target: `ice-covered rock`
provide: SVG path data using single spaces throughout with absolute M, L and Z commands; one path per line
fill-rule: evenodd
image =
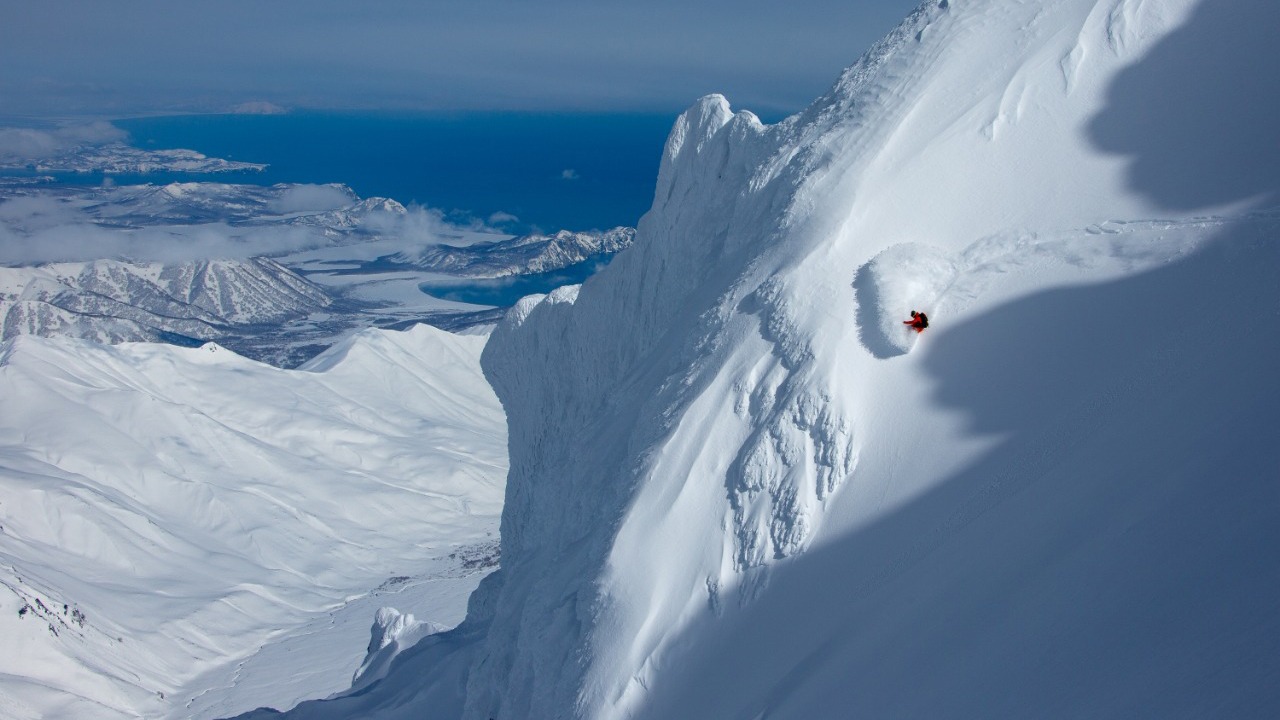
M 351 691 L 358 691 L 385 676 L 392 660 L 404 650 L 412 646 L 425 636 L 447 629 L 435 623 L 416 620 L 412 614 L 404 614 L 394 608 L 384 607 L 377 611 L 370 633 L 371 637 L 364 660 L 352 679 Z

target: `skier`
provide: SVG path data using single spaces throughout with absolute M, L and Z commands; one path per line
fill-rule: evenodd
M 920 333 L 928 327 L 928 319 L 925 313 L 912 310 L 910 313 L 912 319 L 904 321 L 904 324 L 908 325 L 918 333 Z

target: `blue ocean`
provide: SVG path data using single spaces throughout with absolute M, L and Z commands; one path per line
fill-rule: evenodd
M 281 115 L 188 115 L 117 120 L 113 123 L 131 135 L 131 144 L 144 148 L 191 148 L 212 157 L 268 164 L 267 171 L 202 175 L 164 173 L 112 176 L 119 183 L 201 180 L 258 184 L 290 183 L 345 183 L 362 197 L 381 196 L 442 210 L 452 221 L 485 220 L 500 212 L 519 218 L 500 227 L 511 232 L 606 229 L 620 225 L 634 225 L 651 204 L 663 145 L 676 116 L 672 114 L 584 114 L 472 113 L 420 115 L 299 112 Z M 80 182 L 93 182 L 101 178 L 81 177 Z
M 384 197 L 445 212 L 446 219 L 465 225 L 477 220 L 512 234 L 633 227 L 652 202 L 662 149 L 677 114 L 452 113 L 426 114 L 298 112 L 280 115 L 192 115 L 147 117 L 112 121 L 129 135 L 129 144 L 146 149 L 187 148 L 208 156 L 267 165 L 263 172 L 110 174 L 96 173 L 52 173 L 59 184 L 98 185 L 108 180 L 120 185 L 200 181 L 270 185 L 278 183 L 342 183 L 362 197 Z M 423 285 L 423 292 L 442 298 L 481 305 L 508 306 L 526 294 L 546 292 L 560 285 L 582 282 L 612 258 L 603 256 L 554 272 L 512 278 Z M 51 174 L 18 170 L 3 174 Z

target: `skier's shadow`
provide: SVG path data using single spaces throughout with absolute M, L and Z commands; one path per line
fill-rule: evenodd
M 1280 4 L 1265 0 L 1222 2 L 1202 1 L 1187 22 L 1160 40 L 1142 59 L 1119 72 L 1108 89 L 1105 107 L 1090 121 L 1087 136 L 1100 151 L 1131 157 L 1128 175 L 1130 187 L 1167 209 L 1191 210 L 1251 199 L 1258 207 L 1274 203 L 1280 194 L 1280 68 L 1276 68 L 1276 28 L 1280 28 Z

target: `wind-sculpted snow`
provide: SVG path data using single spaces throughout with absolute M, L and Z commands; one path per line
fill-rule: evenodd
M 384 677 L 390 664 L 395 657 L 426 636 L 449 629 L 435 623 L 416 620 L 412 614 L 404 614 L 394 608 L 384 607 L 379 610 L 375 616 L 371 630 L 371 638 L 364 660 L 352 679 L 352 691 L 359 691 Z
M 0 714 L 7 718 L 217 717 L 271 704 L 285 709 L 301 698 L 348 687 L 379 603 L 423 603 L 398 625 L 388 618 L 381 642 L 360 674 L 367 683 L 378 676 L 387 660 L 422 635 L 458 621 L 464 602 L 455 596 L 491 568 L 505 462 L 503 413 L 478 368 L 478 354 L 485 341 L 420 326 L 406 332 L 364 331 L 297 372 L 261 365 L 212 344 L 189 349 L 157 344 L 96 345 L 74 340 L 19 337 L 0 344 L 0 646 Z M 312 662 L 303 668 L 284 665 L 287 657 Z
M 652 210 L 640 221 L 634 244 L 583 286 L 521 301 L 495 331 L 481 361 L 508 415 L 510 468 L 502 525 L 503 568 L 479 586 L 463 626 L 397 662 L 369 692 L 301 706 L 296 716 L 513 718 L 1118 717 L 1153 715 L 1268 717 L 1277 704 L 1276 618 L 1262 589 L 1278 583 L 1275 443 L 1280 344 L 1255 321 L 1280 313 L 1274 270 L 1279 223 L 1268 192 L 1222 194 L 1222 164 L 1178 179 L 1201 187 L 1192 214 L 1184 182 L 1174 191 L 1132 172 L 1150 152 L 1179 153 L 1180 115 L 1114 107 L 1113 82 L 1129 73 L 1190 85 L 1207 82 L 1242 106 L 1258 83 L 1229 83 L 1231 76 L 1280 77 L 1259 33 L 1225 31 L 1228 26 L 1275 27 L 1280 11 L 1270 3 L 947 0 L 925 3 L 805 112 L 769 127 L 715 95 L 702 99 L 677 120 L 665 149 Z M 1195 78 L 1195 49 L 1240 42 L 1231 71 Z M 901 323 L 913 308 L 929 313 L 932 327 L 919 336 Z M 1274 134 L 1257 124 L 1247 143 L 1273 147 Z M 1094 147 L 1089 128 L 1105 128 L 1106 148 Z

